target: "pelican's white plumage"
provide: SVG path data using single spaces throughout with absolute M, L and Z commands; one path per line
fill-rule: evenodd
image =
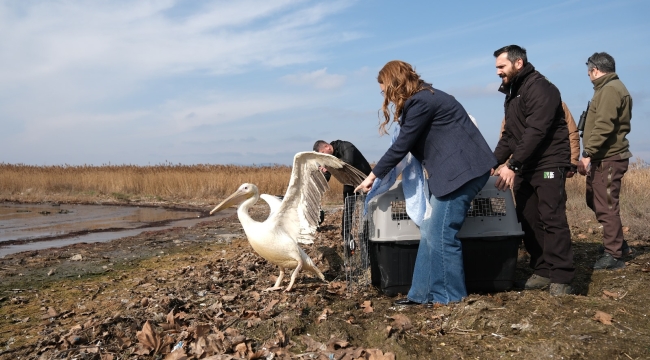
M 290 291 L 301 268 L 313 273 L 324 281 L 324 276 L 298 243 L 313 244 L 313 236 L 318 225 L 322 194 L 328 189 L 328 184 L 319 167 L 324 166 L 340 183 L 357 186 L 367 177 L 362 172 L 334 156 L 315 152 L 302 152 L 295 155 L 290 181 L 285 195 L 282 200 L 275 196 L 264 194 L 260 195 L 256 186 L 248 183 L 241 185 L 238 190 L 213 209 L 210 215 L 232 205 L 239 204 L 237 214 L 250 244 L 259 255 L 280 268 L 280 273 L 274 286 L 265 290 L 279 290 L 285 268 L 294 268 L 289 286 L 284 291 Z M 269 217 L 263 222 L 254 221 L 248 214 L 249 208 L 258 201 L 260 197 L 268 203 L 271 209 Z

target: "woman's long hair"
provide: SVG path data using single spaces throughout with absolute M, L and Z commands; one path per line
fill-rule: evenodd
M 388 134 L 386 127 L 390 122 L 391 118 L 389 108 L 391 103 L 394 105 L 393 110 L 393 121 L 398 122 L 401 115 L 405 101 L 414 94 L 424 89 L 428 89 L 433 92 L 433 90 L 423 81 L 410 64 L 398 60 L 394 60 L 387 63 L 379 72 L 377 79 L 379 83 L 385 85 L 384 99 L 381 111 L 383 112 L 384 120 L 379 126 L 379 131 L 381 135 Z

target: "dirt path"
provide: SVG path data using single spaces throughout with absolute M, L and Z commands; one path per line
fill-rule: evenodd
M 573 228 L 578 276 L 575 284 L 580 294 L 555 298 L 542 291 L 472 294 L 460 303 L 448 306 L 397 308 L 392 306 L 393 300 L 370 287 L 351 294 L 346 288 L 340 241 L 340 211 L 331 210 L 314 245 L 303 247 L 325 274 L 328 284 L 306 274 L 299 276 L 295 289 L 288 293 L 262 291 L 273 284 L 279 271 L 252 251 L 235 216 L 205 222 L 191 228 L 147 233 L 106 243 L 87 244 L 16 254 L 0 259 L 0 359 L 45 359 L 56 358 L 101 359 L 169 358 L 174 359 L 314 359 L 497 359 L 502 358 L 535 359 L 650 359 L 650 256 L 648 243 L 631 244 L 637 252 L 624 270 L 592 272 L 590 268 L 597 256 L 597 236 Z M 519 262 L 516 277 L 522 279 L 530 274 L 525 262 Z M 265 217 L 264 208 L 255 208 L 255 217 Z M 168 354 L 173 347 L 181 349 Z

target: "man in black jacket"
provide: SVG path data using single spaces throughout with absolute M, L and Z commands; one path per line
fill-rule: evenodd
M 358 149 L 351 143 L 347 141 L 338 140 L 328 143 L 322 140 L 317 140 L 313 147 L 313 151 L 332 155 L 342 160 L 368 175 L 372 170 L 368 162 Z M 353 203 L 345 205 L 346 198 L 354 195 L 354 187 L 349 185 L 343 185 L 343 191 L 344 211 L 342 219 L 342 237 L 347 241 L 349 237 L 349 232 L 351 224 L 351 214 L 348 210 L 355 208 Z M 331 175 L 326 168 L 321 168 L 328 182 Z
M 499 173 L 496 185 L 502 190 L 513 188 L 515 195 L 517 214 L 525 233 L 524 244 L 531 257 L 530 264 L 535 273 L 524 284 L 524 289 L 542 289 L 548 287 L 552 295 L 571 294 L 573 290 L 570 284 L 574 276 L 573 253 L 571 245 L 571 237 L 566 215 L 565 174 L 571 168 L 569 137 L 559 90 L 527 61 L 526 50 L 516 45 L 509 45 L 495 51 L 497 74 L 503 80 L 499 90 L 506 95 L 504 106 L 505 114 L 505 126 L 494 153 L 499 164 L 507 163 Z

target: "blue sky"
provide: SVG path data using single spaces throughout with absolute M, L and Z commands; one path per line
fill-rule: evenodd
M 371 162 L 377 161 L 388 147 L 389 138 L 377 135 L 378 113 L 382 101 L 376 79 L 377 72 L 387 61 L 398 59 L 412 63 L 424 79 L 456 97 L 475 118 L 489 145 L 494 149 L 503 112 L 503 95 L 497 91 L 500 80 L 496 75 L 492 52 L 503 45 L 517 44 L 527 48 L 529 61 L 558 87 L 575 118 L 579 117 L 593 93 L 584 62 L 595 51 L 608 51 L 617 61 L 617 72 L 634 98 L 632 131 L 628 137 L 634 155 L 650 161 L 650 93 L 647 67 L 650 56 L 650 1 L 640 0 L 601 1 L 597 0 L 497 2 L 479 1 L 418 1 L 402 2 L 361 0 L 329 1 L 259 0 L 216 1 L 142 0 L 138 1 L 0 0 L 0 162 L 36 165 L 87 165 L 118 164 L 153 165 L 170 162 L 184 164 L 290 164 L 295 152 L 310 150 L 315 140 L 351 140 Z

